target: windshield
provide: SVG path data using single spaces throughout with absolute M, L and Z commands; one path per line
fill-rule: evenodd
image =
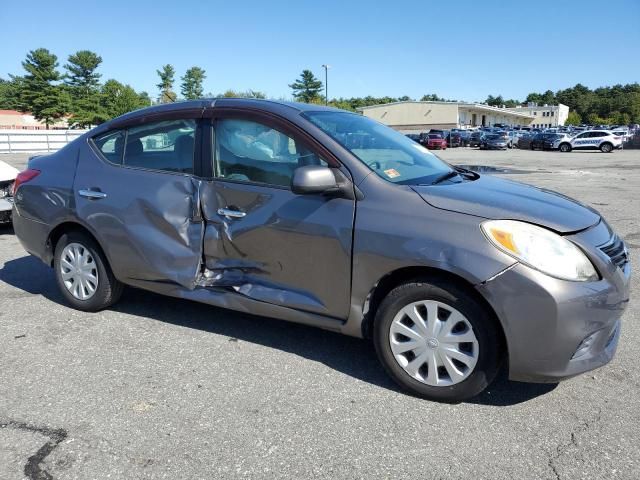
M 409 139 L 400 133 L 390 128 L 361 115 L 344 112 L 308 112 L 303 115 L 352 153 L 380 177 L 393 183 L 410 185 L 429 184 L 448 172 L 453 171 L 451 167 L 419 144 Z
M 501 138 L 500 135 L 496 134 L 491 134 L 486 136 L 486 138 L 489 140 L 497 140 Z

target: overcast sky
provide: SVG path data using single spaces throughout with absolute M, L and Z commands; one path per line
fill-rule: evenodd
M 33 0 L 4 2 L 0 11 L 0 77 L 22 73 L 21 62 L 29 50 L 45 46 L 59 57 L 61 67 L 69 54 L 81 49 L 93 50 L 103 57 L 102 80 L 113 78 L 157 96 L 157 68 L 168 62 L 176 67 L 176 91 L 183 71 L 196 64 L 206 70 L 205 92 L 218 93 L 230 88 L 262 90 L 272 97 L 291 97 L 289 85 L 303 69 L 310 69 L 324 81 L 323 63 L 329 63 L 329 96 L 408 96 L 418 98 L 427 93 L 469 101 L 484 100 L 489 93 L 522 100 L 531 91 L 557 90 L 580 83 L 593 87 L 640 81 L 640 0 L 592 1 L 588 0 L 556 1 L 405 1 L 241 1 L 87 0 L 83 2 Z

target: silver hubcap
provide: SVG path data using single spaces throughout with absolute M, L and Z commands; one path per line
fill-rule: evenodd
M 98 286 L 98 275 L 97 266 L 93 257 L 86 247 L 78 243 L 71 243 L 63 249 L 60 260 L 60 273 L 65 286 L 70 293 L 78 300 L 88 300 L 94 295 Z
M 391 323 L 389 340 L 392 352 L 397 362 L 412 378 L 431 386 L 449 386 L 463 381 L 471 375 L 477 363 L 479 351 L 479 343 L 467 318 L 454 308 L 446 304 L 431 300 L 426 300 L 409 304 L 400 310 Z

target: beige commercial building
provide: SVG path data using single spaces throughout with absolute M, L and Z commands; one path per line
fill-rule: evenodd
M 473 103 L 455 102 L 438 102 L 406 101 L 363 107 L 358 110 L 364 115 L 387 125 L 403 133 L 418 133 L 432 129 L 470 128 L 482 126 L 493 126 L 497 124 L 512 126 L 528 126 L 537 118 L 524 111 L 520 112 L 508 109 Z
M 524 113 L 533 117 L 534 119 L 531 124 L 532 127 L 537 128 L 547 128 L 560 126 L 564 126 L 569 114 L 569 107 L 563 104 L 553 105 L 544 105 L 540 106 L 536 104 L 528 104 L 530 105 L 504 109 L 517 113 Z

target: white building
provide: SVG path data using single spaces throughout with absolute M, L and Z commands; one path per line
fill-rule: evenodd
M 526 106 L 521 106 L 504 109 L 518 113 L 525 113 L 532 116 L 534 119 L 531 124 L 532 127 L 537 128 L 545 128 L 563 126 L 568 118 L 569 108 L 568 106 L 562 104 L 554 105 L 547 105 L 547 104 L 540 106 L 534 103 Z
M 492 126 L 496 124 L 501 124 L 511 126 L 528 126 L 537 118 L 525 111 L 512 111 L 513 109 L 500 108 L 481 104 L 460 102 L 437 102 L 407 101 L 369 106 L 358 109 L 363 115 L 381 122 L 403 133 L 418 133 L 432 129 L 469 128 L 481 126 Z

